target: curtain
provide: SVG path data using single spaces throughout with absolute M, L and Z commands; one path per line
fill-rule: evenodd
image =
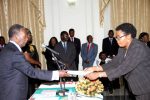
M 146 32 L 150 33 L 150 0 L 110 0 L 111 6 L 111 24 L 113 28 L 114 28 L 120 24 L 126 22 L 132 23 L 136 27 L 137 31 L 137 38 L 139 34 L 144 31 L 145 32 Z
M 32 33 L 33 37 L 33 44 L 36 45 L 40 58 L 40 60 L 45 66 L 44 61 L 45 63 L 43 56 L 41 54 L 42 50 L 41 45 L 43 42 L 43 34 L 45 25 L 44 12 L 44 0 L 0 0 L 0 32 L 2 36 L 4 36 L 7 42 L 9 41 L 8 38 L 8 30 L 11 25 L 16 24 L 20 24 L 30 29 Z
M 110 0 L 101 0 L 99 1 L 100 5 L 99 3 L 100 7 L 100 24 L 102 27 L 104 20 L 104 13 L 105 9 L 109 3 Z

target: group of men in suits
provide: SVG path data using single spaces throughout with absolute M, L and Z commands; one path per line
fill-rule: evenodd
M 74 29 L 70 29 L 69 31 L 69 35 L 67 31 L 62 31 L 60 35 L 61 41 L 59 42 L 58 43 L 55 47 L 54 50 L 58 52 L 60 54 L 55 56 L 60 60 L 60 61 L 64 63 L 64 69 L 71 70 L 78 70 L 79 60 L 79 56 L 81 48 L 81 44 L 80 39 L 79 39 L 75 37 L 74 38 L 75 31 Z M 76 81 L 79 79 L 76 77 L 68 77 L 70 78 L 65 78 L 66 81 L 72 81 L 72 80 Z M 70 34 L 70 38 L 69 36 Z
M 78 70 L 79 60 L 79 56 L 81 48 L 81 44 L 80 39 L 79 39 L 75 37 L 74 38 L 75 31 L 74 29 L 70 29 L 69 31 L 69 35 L 67 31 L 62 31 L 60 35 L 61 41 L 59 42 L 58 43 L 55 47 L 54 50 L 60 53 L 59 54 L 57 57 L 58 58 L 66 65 L 64 66 L 66 69 L 73 70 Z M 70 34 L 70 38 L 69 36 Z
M 55 46 L 54 50 L 60 53 L 59 54 L 57 57 L 58 58 L 65 64 L 65 68 L 71 70 L 78 70 L 79 62 L 79 55 L 81 51 L 81 56 L 83 61 L 82 62 L 83 69 L 88 67 L 92 66 L 94 62 L 97 55 L 98 49 L 98 48 L 97 44 L 93 43 L 93 37 L 90 35 L 87 36 L 87 43 L 83 43 L 81 48 L 81 44 L 80 39 L 79 39 L 75 37 L 74 38 L 75 32 L 75 30 L 73 29 L 69 29 L 69 33 L 68 35 L 67 31 L 62 31 L 60 35 L 61 41 Z

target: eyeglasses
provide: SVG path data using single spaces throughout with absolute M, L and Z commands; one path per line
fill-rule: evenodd
M 126 34 L 124 35 L 119 37 L 115 37 L 116 40 L 120 40 L 122 37 L 126 36 Z

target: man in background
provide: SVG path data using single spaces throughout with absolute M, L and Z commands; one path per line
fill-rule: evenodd
M 55 46 L 54 50 L 58 52 L 60 54 L 55 56 L 60 60 L 60 61 L 64 63 L 64 68 L 68 70 L 77 70 L 75 63 L 76 53 L 75 47 L 73 43 L 72 42 L 68 42 L 69 37 L 67 31 L 62 31 L 60 35 L 61 41 Z M 66 78 L 66 81 L 72 81 L 72 80 L 76 81 L 76 78 L 75 80 L 72 76 L 71 78 Z
M 84 69 L 88 67 L 93 66 L 93 64 L 97 55 L 98 49 L 98 48 L 97 44 L 93 43 L 93 37 L 90 35 L 88 35 L 87 38 L 87 43 L 82 44 L 81 53 L 82 61 L 82 65 Z
M 79 67 L 78 69 L 79 65 L 78 67 L 79 63 L 79 56 L 81 49 L 81 43 L 79 38 L 74 37 L 75 33 L 75 30 L 73 29 L 69 29 L 69 34 L 70 36 L 69 41 L 73 43 L 74 43 L 74 45 L 76 49 L 76 54 L 75 63 L 78 71 Z
M 107 57 L 113 58 L 113 56 L 117 55 L 119 46 L 118 45 L 118 44 L 115 38 L 114 39 L 114 34 L 113 30 L 109 30 L 108 35 L 108 37 L 103 39 L 102 47 L 102 51 L 106 53 L 107 55 Z

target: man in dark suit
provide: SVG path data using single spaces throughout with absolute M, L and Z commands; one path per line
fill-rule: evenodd
M 109 30 L 108 35 L 108 37 L 103 39 L 102 47 L 102 51 L 106 53 L 108 57 L 112 58 L 114 56 L 118 53 L 118 48 L 119 48 L 118 44 L 116 40 L 113 36 L 114 36 L 114 34 L 113 30 Z
M 61 41 L 55 46 L 54 50 L 55 50 L 60 53 L 59 54 L 58 57 L 57 55 L 58 59 L 59 59 L 65 64 L 65 68 L 69 70 L 77 70 L 75 63 L 76 53 L 75 47 L 73 43 L 72 42 L 68 42 L 69 36 L 68 38 L 68 33 L 66 31 L 62 31 L 60 35 L 61 39 Z
M 127 82 L 128 86 L 130 90 L 133 94 L 135 96 L 136 100 L 150 100 L 150 85 L 149 87 L 150 81 L 150 52 L 149 47 L 144 44 L 135 38 L 136 36 L 136 29 L 132 24 L 128 23 L 123 23 L 116 28 L 116 37 L 118 44 L 120 47 L 117 56 L 109 63 L 102 65 L 98 67 L 92 67 L 86 70 L 99 71 L 104 71 L 102 72 L 98 72 L 92 73 L 86 76 L 90 79 L 93 80 L 99 77 L 108 77 L 111 82 L 114 78 L 117 78 L 123 76 Z
M 81 44 L 80 39 L 79 39 L 75 37 L 74 38 L 75 30 L 73 29 L 69 29 L 69 34 L 70 36 L 69 41 L 74 43 L 76 50 L 76 54 L 75 63 L 78 71 L 79 60 L 79 56 L 81 49 Z
M 35 69 L 30 65 L 30 64 L 25 58 L 22 52 L 21 47 L 25 46 L 26 43 L 28 39 L 26 29 L 22 26 L 18 24 L 16 24 L 11 26 L 8 33 L 10 41 L 9 42 L 0 53 L 0 91 L 0 100 L 27 100 L 28 81 L 28 77 L 27 76 L 34 78 L 51 81 L 51 80 L 55 79 L 59 79 L 59 77 L 65 76 L 67 75 L 66 71 L 56 71 L 54 72 Z
M 58 54 L 60 55 L 56 55 L 59 60 L 64 63 L 64 65 L 65 69 L 70 70 L 77 70 L 77 68 L 75 64 L 76 52 L 74 44 L 72 42 L 68 42 L 69 37 L 67 32 L 66 31 L 62 31 L 60 35 L 61 39 L 61 41 L 55 46 L 54 50 L 60 53 Z M 65 78 L 64 77 L 65 81 L 73 81 L 71 80 L 77 81 L 77 78 L 75 77 L 70 77 L 68 78 L 69 77 Z

